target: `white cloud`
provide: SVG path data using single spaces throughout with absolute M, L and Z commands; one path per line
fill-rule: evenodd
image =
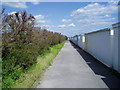
M 108 4 L 107 6 L 99 4 L 100 3 L 92 3 L 94 4 L 89 4 L 86 6 L 82 8 L 80 8 L 72 12 L 71 16 L 76 18 L 83 17 L 92 17 L 98 15 L 107 15 L 112 14 L 116 12 L 117 12 L 117 6 L 109 3 Z
M 42 0 L 2 0 L 2 2 L 40 2 Z
M 37 18 L 35 19 L 44 19 L 45 17 L 46 16 L 40 14 L 33 17 Z
M 43 28 L 45 28 L 50 30 L 52 27 L 57 27 L 54 25 L 49 25 L 43 24 L 45 25 L 39 25 Z
M 103 21 L 105 22 L 98 22 L 89 24 L 85 24 L 81 26 L 80 31 L 82 31 L 82 33 L 86 33 L 99 30 L 101 29 L 108 28 L 108 25 L 110 28 L 111 23 L 114 23 L 112 22 L 107 22 Z
M 32 4 L 36 5 L 40 3 L 41 2 L 32 2 Z
M 11 15 L 16 13 L 18 13 L 14 11 L 10 13 L 7 14 L 10 15 Z
M 116 19 L 112 17 L 110 18 L 105 18 L 107 17 L 103 18 L 95 17 L 97 18 L 86 18 L 78 20 L 76 21 L 78 22 L 86 24 L 88 24 L 100 22 L 109 22 L 110 21 L 111 22 L 115 20 Z
M 50 27 L 50 25 L 43 25 L 43 27 Z
M 65 28 L 67 26 L 65 25 L 58 25 L 59 28 Z
M 55 27 L 57 26 L 53 25 L 42 25 L 42 27 L 48 28 Z
M 38 24 L 39 23 L 46 23 L 48 21 L 44 20 L 45 18 L 45 16 L 40 14 L 35 16 L 34 16 Z
M 2 2 L 2 5 L 4 5 L 17 8 L 27 8 L 27 6 L 25 2 Z
M 103 17 L 110 17 L 112 16 L 107 14 Z
M 90 28 L 92 29 L 88 29 L 91 30 L 96 29 L 91 27 L 94 27 L 99 28 L 103 26 L 104 26 L 103 28 L 108 25 L 110 25 L 116 22 L 113 22 L 117 20 L 117 18 L 113 17 L 113 13 L 115 15 L 117 15 L 117 8 L 116 4 L 118 3 L 109 2 L 107 5 L 103 5 L 99 3 L 95 3 L 89 4 L 86 6 L 78 9 L 72 12 L 71 15 L 77 22 L 82 24 L 82 25 L 81 29 L 82 27 L 86 28 L 84 27 L 89 28 Z
M 68 25 L 69 27 L 73 27 L 77 26 L 73 23 L 72 23 Z
M 2 0 L 2 5 L 4 5 L 16 8 L 27 8 L 28 7 L 26 3 L 26 2 L 30 2 L 35 5 L 40 3 L 40 0 Z
M 46 21 L 44 20 L 37 20 L 37 23 L 46 23 Z
M 71 19 L 62 19 L 62 22 L 71 22 Z
M 34 26 L 38 27 L 47 28 L 47 29 L 51 27 L 53 27 L 53 25 L 47 25 L 39 23 Z
M 73 23 L 66 25 L 62 24 L 64 25 L 58 25 L 58 28 L 64 28 L 73 27 L 77 26 Z
M 92 2 L 92 3 L 85 6 L 77 9 L 75 10 L 70 14 L 71 18 L 70 18 L 73 23 L 66 25 L 68 27 L 72 26 L 75 28 L 71 28 L 68 30 L 76 31 L 76 33 L 74 33 L 74 35 L 82 33 L 85 33 L 94 31 L 106 28 L 111 27 L 112 24 L 117 22 L 117 11 L 118 13 L 117 8 L 118 10 L 117 6 L 117 2 L 109 2 L 105 4 L 103 3 L 104 4 L 100 3 L 96 3 Z M 65 21 L 64 19 L 61 21 Z M 74 23 L 76 24 L 74 27 Z M 67 27 L 66 30 L 68 29 Z M 71 34 L 73 34 L 72 32 Z

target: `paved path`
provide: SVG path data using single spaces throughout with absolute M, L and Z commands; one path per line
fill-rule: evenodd
M 117 85 L 119 81 L 116 76 L 112 75 L 111 74 L 106 68 L 105 66 L 98 62 L 96 62 L 94 63 L 92 59 L 95 59 L 89 55 L 82 50 L 72 46 L 72 44 L 68 41 L 67 41 L 57 56 L 54 60 L 52 66 L 50 66 L 48 70 L 45 73 L 43 77 L 42 81 L 40 81 L 41 84 L 37 87 L 40 88 L 102 88 L 115 87 L 120 86 L 118 85 Z M 87 58 L 86 56 L 87 54 Z M 113 78 L 110 78 L 111 77 Z

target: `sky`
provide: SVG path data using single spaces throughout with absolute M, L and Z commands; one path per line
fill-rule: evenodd
M 117 2 L 113 1 L 114 2 L 3 2 L 2 4 L 2 8 L 5 8 L 5 13 L 12 14 L 10 13 L 14 13 L 18 11 L 24 11 L 24 10 L 28 13 L 33 15 L 36 19 L 36 26 L 40 26 L 39 27 L 48 29 L 50 31 L 57 32 L 67 36 L 70 37 L 72 36 L 81 34 L 95 31 L 106 28 L 110 28 L 112 24 L 117 23 L 118 21 L 118 13 Z

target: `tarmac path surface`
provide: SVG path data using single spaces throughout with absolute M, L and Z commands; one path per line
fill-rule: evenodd
M 116 88 L 120 87 L 119 82 L 120 84 L 120 80 L 113 74 L 108 70 L 108 68 L 99 62 L 94 58 L 90 55 L 81 49 L 74 45 L 68 41 L 67 41 L 59 53 L 53 61 L 52 66 L 49 67 L 48 70 L 45 71 L 43 78 L 40 82 L 40 85 L 36 88 Z

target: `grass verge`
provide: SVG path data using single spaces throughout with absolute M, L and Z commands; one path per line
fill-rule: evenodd
M 39 56 L 38 55 L 37 62 L 37 63 L 30 67 L 26 70 L 25 69 L 24 73 L 21 74 L 19 79 L 15 81 L 11 87 L 12 88 L 30 88 L 34 86 L 32 85 L 34 85 L 35 88 L 36 84 L 35 86 L 34 83 L 37 82 L 35 81 L 39 79 L 40 80 L 42 76 L 44 71 L 50 66 L 52 61 L 61 49 L 63 46 L 65 42 L 62 43 L 57 45 L 56 45 L 52 47 L 50 47 L 50 52 L 47 52 L 46 54 Z
M 0 57 L 0 90 L 2 87 L 2 59 Z

